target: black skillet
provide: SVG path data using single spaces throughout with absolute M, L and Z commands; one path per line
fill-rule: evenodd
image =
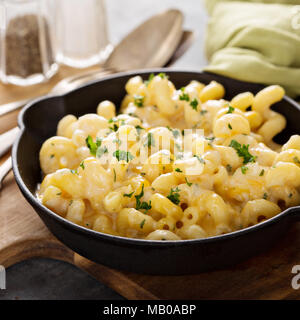
M 19 125 L 22 133 L 13 146 L 13 169 L 17 183 L 23 194 L 53 234 L 66 245 L 79 254 L 93 261 L 112 267 L 134 272 L 149 274 L 189 274 L 227 267 L 265 250 L 283 235 L 293 223 L 300 219 L 300 206 L 287 209 L 278 215 L 257 225 L 238 231 L 205 239 L 174 241 L 155 241 L 131 239 L 96 232 L 77 225 L 59 216 L 41 204 L 35 196 L 37 184 L 41 182 L 41 171 L 39 163 L 39 151 L 43 142 L 48 138 L 56 134 L 57 123 L 65 114 L 73 114 L 78 116 L 95 111 L 98 103 L 103 100 L 108 99 L 119 105 L 125 94 L 124 86 L 129 78 L 136 75 L 140 75 L 146 80 L 151 73 L 166 72 L 177 88 L 187 85 L 191 80 L 197 80 L 207 84 L 212 80 L 222 83 L 226 90 L 226 98 L 230 99 L 238 93 L 249 91 L 255 93 L 261 89 L 261 85 L 246 83 L 209 73 L 158 69 L 149 71 L 138 71 L 113 75 L 91 83 L 62 96 L 45 97 L 28 104 L 19 116 Z M 287 118 L 287 128 L 275 138 L 276 142 L 283 144 L 292 134 L 300 134 L 300 109 L 296 102 L 286 96 L 283 100 L 271 108 L 281 113 Z

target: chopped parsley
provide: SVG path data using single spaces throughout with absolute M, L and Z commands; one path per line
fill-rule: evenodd
M 166 197 L 175 204 L 178 205 L 180 202 L 180 194 L 178 192 L 181 190 L 177 187 L 174 189 L 171 188 L 169 195 Z
M 126 162 L 130 162 L 129 161 L 134 159 L 133 155 L 129 152 L 128 152 L 121 150 L 117 150 L 113 152 L 113 156 L 117 158 L 118 161 L 123 160 L 125 160 Z
M 247 145 L 244 144 L 242 145 L 238 142 L 235 140 L 231 140 L 230 144 L 229 146 L 235 149 L 239 157 L 240 157 L 244 158 L 243 163 L 244 164 L 246 164 L 250 162 L 255 162 L 256 158 L 255 156 L 251 155 L 248 149 L 249 149 L 249 144 Z
M 101 158 L 105 153 L 108 153 L 108 150 L 106 146 L 102 147 L 100 147 L 97 149 L 96 156 L 97 158 Z
M 143 107 L 144 103 L 144 101 L 145 97 L 140 95 L 134 95 L 134 105 L 135 105 L 140 108 Z
M 193 183 L 188 182 L 187 178 L 185 176 L 185 180 L 187 184 L 189 187 L 192 186 Z
M 246 174 L 246 173 L 249 168 L 245 166 L 242 166 L 241 168 L 242 174 Z
M 171 130 L 173 135 L 175 139 L 179 137 L 180 135 L 180 131 L 176 129 L 172 130 L 174 129 Z
M 268 198 L 268 194 L 266 193 L 264 193 L 263 198 L 264 199 L 266 200 Z
M 181 87 L 181 92 L 182 92 L 180 96 L 179 95 L 179 100 L 184 101 L 190 101 L 189 95 L 183 91 L 185 91 L 185 90 L 184 86 L 182 89 Z
M 140 228 L 143 229 L 143 227 L 146 221 L 146 219 L 144 219 L 140 224 Z
M 192 108 L 192 109 L 197 110 L 198 102 L 198 101 L 196 98 L 194 99 L 190 102 L 190 104 Z
M 234 113 L 232 112 L 236 109 L 234 107 L 230 106 L 229 107 L 227 113 L 228 114 Z
M 228 127 L 231 131 L 232 129 L 232 127 L 230 123 L 228 123 Z
M 144 145 L 144 146 L 148 146 L 150 148 L 152 145 L 154 148 L 155 144 L 155 140 L 154 137 L 152 133 L 148 133 L 147 136 L 146 141 Z
M 59 196 L 63 193 L 61 192 L 59 192 L 55 195 Z
M 54 158 L 54 156 L 56 155 L 52 154 L 51 153 L 50 158 Z
M 86 139 L 86 144 L 89 149 L 91 154 L 96 157 L 97 149 L 101 146 L 102 140 L 98 138 L 96 138 L 96 142 L 95 143 L 90 135 L 88 135 L 88 137 Z
M 177 148 L 179 152 L 183 152 L 182 151 L 180 144 L 176 143 L 175 144 L 176 149 Z
M 77 169 L 70 169 L 71 173 L 73 174 L 77 174 L 78 176 L 78 172 Z
M 259 175 L 259 176 L 263 176 L 265 171 L 266 170 L 262 169 Z
M 140 194 L 135 196 L 136 200 L 136 209 L 138 210 L 142 209 L 147 211 L 146 212 L 152 208 L 151 201 L 149 201 L 149 204 L 146 202 L 145 201 L 141 202 L 141 199 L 144 195 L 144 183 L 142 186 L 142 189 Z
M 162 78 L 162 79 L 167 78 L 168 80 L 168 76 L 164 73 L 159 73 L 158 76 Z
M 203 115 L 207 113 L 208 111 L 204 109 L 200 111 L 200 115 Z
M 178 172 L 182 173 L 183 172 L 180 168 L 176 168 L 175 171 Z
M 112 142 L 117 144 L 120 145 L 121 145 L 122 141 L 118 138 L 117 138 L 112 141 Z
M 138 135 L 140 135 L 140 133 L 142 130 L 146 130 L 144 128 L 138 125 L 136 126 L 135 127 L 137 131 Z
M 83 170 L 85 169 L 84 160 L 80 163 L 79 167 L 80 166 Z
M 119 129 L 118 125 L 114 123 L 113 126 L 114 127 L 109 127 L 110 130 L 115 132 Z
M 148 80 L 144 81 L 144 83 L 147 87 L 149 84 L 153 79 L 155 75 L 154 75 L 152 72 L 149 76 Z
M 115 169 L 113 169 L 114 177 L 114 182 L 116 182 L 116 173 Z
M 131 198 L 134 193 L 134 190 L 133 192 L 127 194 L 125 193 L 122 195 L 125 197 Z

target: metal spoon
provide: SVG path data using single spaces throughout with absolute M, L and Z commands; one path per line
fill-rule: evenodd
M 104 64 L 101 69 L 87 72 L 83 72 L 71 77 L 61 80 L 50 92 L 54 94 L 62 94 L 70 90 L 70 85 L 74 85 L 76 81 L 81 81 L 87 78 L 92 77 L 97 78 L 105 74 L 128 70 L 164 66 L 169 60 L 180 42 L 183 32 L 182 30 L 183 16 L 179 10 L 171 9 L 151 17 L 131 32 L 116 46 L 107 60 Z M 0 116 L 23 107 L 27 103 L 34 99 L 30 98 L 6 104 L 0 106 Z

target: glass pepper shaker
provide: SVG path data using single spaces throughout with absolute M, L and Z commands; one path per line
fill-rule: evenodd
M 77 68 L 85 68 L 103 62 L 112 51 L 112 46 L 109 42 L 108 38 L 105 5 L 104 0 L 55 0 L 55 30 L 57 45 L 57 61 L 66 65 Z
M 1 18 L 0 26 L 1 30 L 0 37 L 1 41 L 0 48 L 0 78 L 2 82 L 23 86 L 35 84 L 48 80 L 57 72 L 58 66 L 55 60 L 55 56 L 52 43 L 53 37 L 53 32 L 49 17 L 47 15 L 47 1 L 43 0 L 2 0 L 0 3 L 0 12 Z

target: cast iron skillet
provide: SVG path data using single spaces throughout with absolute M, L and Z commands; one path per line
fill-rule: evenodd
M 100 101 L 107 99 L 112 101 L 118 106 L 125 94 L 124 87 L 129 78 L 136 75 L 140 75 L 146 80 L 151 73 L 166 72 L 177 87 L 186 86 L 190 80 L 198 80 L 205 83 L 215 80 L 223 84 L 226 90 L 226 98 L 230 99 L 237 94 L 246 91 L 257 92 L 263 87 L 256 84 L 245 83 L 209 73 L 158 69 L 149 71 L 138 71 L 113 75 L 89 84 L 62 96 L 45 97 L 34 101 L 25 107 L 19 116 L 19 125 L 22 133 L 15 143 L 13 149 L 13 169 L 17 183 L 23 194 L 53 234 L 66 245 L 81 255 L 91 260 L 111 267 L 140 273 L 153 274 L 187 274 L 223 268 L 243 260 L 268 248 L 275 240 L 279 240 L 292 224 L 300 219 L 300 206 L 291 208 L 264 222 L 246 229 L 227 234 L 204 239 L 177 241 L 155 241 L 131 239 L 96 232 L 77 225 L 61 217 L 45 207 L 35 198 L 36 185 L 41 182 L 41 172 L 39 162 L 39 151 L 43 142 L 51 136 L 55 135 L 58 121 L 67 114 L 73 114 L 79 116 L 88 113 L 95 112 L 97 105 Z M 272 107 L 287 118 L 287 128 L 274 139 L 280 143 L 285 143 L 292 134 L 300 134 L 300 108 L 294 101 L 287 97 Z

